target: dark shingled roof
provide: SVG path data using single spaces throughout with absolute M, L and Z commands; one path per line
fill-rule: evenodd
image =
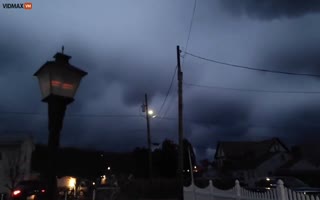
M 218 147 L 215 155 L 215 159 L 217 159 L 218 154 L 218 149 L 222 147 L 224 154 L 224 169 L 250 169 L 255 168 L 265 161 L 269 159 L 277 153 L 270 152 L 270 148 L 271 148 L 273 144 L 278 143 L 282 145 L 287 151 L 289 151 L 285 145 L 277 138 L 273 138 L 273 139 L 261 141 L 254 141 L 220 142 L 218 143 Z

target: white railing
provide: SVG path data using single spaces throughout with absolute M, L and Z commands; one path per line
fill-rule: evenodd
M 320 200 L 318 196 L 306 195 L 300 192 L 296 192 L 284 187 L 284 184 L 282 180 L 278 180 L 276 189 L 271 189 L 266 192 L 255 192 L 247 190 L 241 187 L 238 180 L 235 182 L 235 186 L 229 190 L 221 190 L 213 186 L 211 179 L 209 185 L 205 188 L 199 188 L 193 184 L 187 187 L 184 187 L 184 200 Z

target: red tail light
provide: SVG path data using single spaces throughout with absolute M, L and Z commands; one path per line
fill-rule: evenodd
M 14 191 L 13 191 L 12 195 L 15 196 L 19 195 L 20 193 L 21 195 L 21 191 L 20 190 L 16 190 Z

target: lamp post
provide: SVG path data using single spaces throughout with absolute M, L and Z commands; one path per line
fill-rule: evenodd
M 153 172 L 152 167 L 152 159 L 151 142 L 151 138 L 150 121 L 150 117 L 155 118 L 156 116 L 153 110 L 149 109 L 148 104 L 148 97 L 146 93 L 145 95 L 145 101 L 143 105 L 142 106 L 142 111 L 146 113 L 145 114 L 147 125 L 147 135 L 148 151 L 148 155 L 149 173 L 149 179 L 151 183 L 152 181 L 152 176 Z
M 48 120 L 49 118 L 48 126 L 49 130 L 48 143 L 48 165 L 46 177 L 47 183 L 47 200 L 57 200 L 57 185 L 56 172 L 57 156 L 60 140 L 60 133 L 63 126 L 63 121 L 67 105 L 73 102 L 75 94 L 79 86 L 81 79 L 88 73 L 73 66 L 69 62 L 70 56 L 64 54 L 62 46 L 62 53 L 59 52 L 54 55 L 55 60 L 46 62 L 34 75 L 38 78 L 43 99 L 42 101 L 48 103 Z

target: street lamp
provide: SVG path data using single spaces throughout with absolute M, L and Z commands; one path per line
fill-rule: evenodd
M 152 159 L 151 142 L 151 138 L 150 121 L 150 117 L 154 118 L 157 116 L 154 113 L 154 111 L 148 107 L 148 97 L 146 93 L 145 95 L 145 101 L 143 105 L 142 106 L 142 112 L 145 112 L 145 114 L 147 125 L 147 133 L 148 151 L 148 155 L 149 173 L 149 179 L 151 183 L 152 181 L 152 173 L 153 175 L 152 168 Z
M 150 109 L 149 111 L 148 109 L 148 115 L 152 116 L 154 113 L 154 111 Z
M 38 71 L 33 75 L 38 78 L 43 100 L 41 101 L 48 103 L 48 116 L 49 122 L 48 126 L 49 130 L 48 145 L 48 164 L 47 179 L 48 189 L 47 187 L 48 200 L 53 200 L 57 199 L 57 184 L 56 175 L 57 153 L 60 141 L 60 132 L 63 126 L 63 121 L 67 105 L 74 101 L 75 94 L 80 84 L 81 79 L 88 73 L 73 66 L 69 62 L 70 56 L 63 54 L 63 46 L 62 48 L 62 53 L 56 53 L 54 57 L 55 61 L 49 61 L 42 65 Z

